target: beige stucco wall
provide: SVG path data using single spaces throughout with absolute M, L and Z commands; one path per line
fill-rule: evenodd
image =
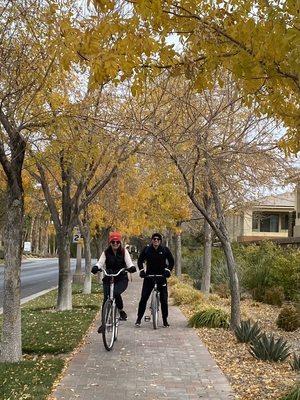
M 295 222 L 294 231 L 293 233 L 294 237 L 300 237 L 300 218 L 298 218 L 300 215 L 300 185 L 299 183 L 295 189 L 295 199 L 296 217 Z
M 242 212 L 241 214 L 233 214 L 225 217 L 226 224 L 230 237 L 231 241 L 236 241 L 238 237 L 242 235 L 243 233 L 243 226 L 244 224 Z

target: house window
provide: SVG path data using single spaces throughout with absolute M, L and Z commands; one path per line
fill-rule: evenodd
M 252 231 L 259 231 L 259 226 L 260 214 L 259 214 L 255 212 L 253 212 L 252 217 Z
M 285 214 L 281 214 L 281 230 L 288 230 L 289 224 L 289 214 L 287 213 L 283 213 Z
M 279 232 L 279 216 L 278 214 L 274 214 L 262 213 L 262 217 L 260 223 L 260 232 Z
M 278 213 L 276 214 L 264 212 L 253 212 L 252 217 L 252 229 L 253 231 L 262 232 L 279 232 L 279 218 L 280 214 Z

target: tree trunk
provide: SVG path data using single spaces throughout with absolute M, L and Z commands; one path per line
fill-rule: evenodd
M 41 252 L 42 256 L 46 257 L 48 255 L 49 241 L 48 229 L 49 221 L 47 218 L 44 222 L 41 232 Z
M 201 291 L 206 295 L 208 295 L 210 291 L 211 279 L 211 261 L 212 253 L 211 255 L 212 247 L 212 231 L 208 221 L 204 218 L 204 247 L 203 264 L 203 268 L 201 282 Z M 207 212 L 210 217 L 211 215 L 211 211 L 212 199 L 207 196 L 204 196 L 204 204 Z
M 229 237 L 228 237 L 222 242 L 224 252 L 226 257 L 230 283 L 231 301 L 231 318 L 230 325 L 231 329 L 235 329 L 236 327 L 240 325 L 240 318 L 241 320 L 240 311 L 240 300 L 239 283 L 237 274 L 236 270 L 236 266 Z
M 1 360 L 8 362 L 19 362 L 22 358 L 21 331 L 20 287 L 20 279 L 22 248 L 22 235 L 24 203 L 22 186 L 15 188 L 22 184 L 14 182 L 14 186 L 8 188 L 7 199 L 7 211 L 5 227 L 4 242 L 4 255 L 5 259 L 4 282 L 3 320 L 1 350 Z
M 203 265 L 203 269 L 201 283 L 201 290 L 204 294 L 208 295 L 210 291 L 211 279 L 211 261 L 212 253 L 211 255 L 212 247 L 212 235 L 211 228 L 208 222 L 205 219 L 204 224 L 204 246 Z
M 73 275 L 73 283 L 80 284 L 84 283 L 83 282 L 84 277 L 82 271 L 82 244 L 81 242 L 76 244 L 76 267 L 75 272 Z
M 205 218 L 209 223 L 215 233 L 221 242 L 226 259 L 228 270 L 230 283 L 231 299 L 231 317 L 230 326 L 232 330 L 240 324 L 240 301 L 239 286 L 238 277 L 236 271 L 236 266 L 232 250 L 229 236 L 224 219 L 220 196 L 219 195 L 218 190 L 215 184 L 211 178 L 210 185 L 213 197 L 213 199 L 217 215 L 217 223 L 208 215 L 207 211 L 197 200 L 194 196 L 189 193 L 191 200 L 198 210 L 202 213 Z
M 61 230 L 57 236 L 58 240 L 57 241 L 59 261 L 59 276 L 58 289 L 57 308 L 59 311 L 70 310 L 72 309 L 72 280 L 70 264 L 70 247 L 71 235 L 63 230 Z
M 85 273 L 84 284 L 83 293 L 86 294 L 90 294 L 91 292 L 91 249 L 90 245 L 91 239 L 90 228 L 87 224 L 84 228 L 84 232 L 83 239 L 84 237 L 85 261 Z
M 34 219 L 33 229 L 32 238 L 32 251 L 33 253 L 38 254 L 39 252 L 39 232 L 40 220 L 40 216 L 41 215 L 37 214 Z
M 36 216 L 34 216 L 36 215 L 32 216 L 30 224 L 29 239 L 28 241 L 31 242 L 31 249 L 32 253 L 34 251 L 33 234 L 35 222 Z
M 176 276 L 181 276 L 182 272 L 182 253 L 181 238 L 181 234 L 180 232 L 176 234 L 175 245 L 175 261 L 176 259 L 175 268 L 175 272 Z

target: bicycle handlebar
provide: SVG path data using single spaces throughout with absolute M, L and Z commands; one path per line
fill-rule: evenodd
M 126 268 L 123 268 L 118 271 L 118 273 L 114 274 L 108 274 L 106 270 L 104 268 L 100 268 L 99 271 L 99 272 L 103 271 L 105 275 L 106 276 L 111 277 L 115 277 L 117 276 L 122 272 L 126 270 Z
M 153 275 L 147 275 L 144 277 L 153 277 L 151 278 L 156 277 L 165 277 L 163 275 L 159 275 L 155 274 Z

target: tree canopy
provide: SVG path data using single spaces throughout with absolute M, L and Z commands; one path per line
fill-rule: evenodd
M 241 0 L 207 1 L 199 0 L 169 0 L 163 2 L 159 0 L 138 0 L 134 2 L 116 2 L 112 0 L 94 0 L 94 4 L 102 13 L 106 13 L 119 21 L 113 25 L 117 31 L 127 23 L 128 35 L 121 40 L 130 42 L 134 36 L 134 44 L 128 53 L 132 61 L 130 68 L 135 77 L 134 92 L 148 73 L 157 74 L 163 69 L 167 69 L 174 75 L 182 74 L 193 82 L 196 90 L 200 91 L 206 88 L 211 88 L 216 74 L 220 68 L 230 71 L 244 96 L 245 103 L 249 104 L 255 100 L 260 104 L 255 112 L 277 118 L 286 128 L 286 135 L 279 145 L 287 151 L 296 152 L 300 149 L 299 134 L 300 115 L 299 110 L 300 89 L 299 78 L 299 10 L 295 1 Z M 99 62 L 105 55 L 98 46 L 100 31 L 94 30 L 94 46 L 86 44 L 95 80 L 101 83 L 102 79 L 98 72 Z M 114 39 L 116 47 L 112 53 L 116 63 L 109 69 L 122 71 L 122 66 L 116 55 L 120 49 Z M 144 40 L 142 49 L 139 48 L 141 36 Z M 124 10 L 128 11 L 124 19 Z M 222 85 L 222 76 L 219 83 Z

